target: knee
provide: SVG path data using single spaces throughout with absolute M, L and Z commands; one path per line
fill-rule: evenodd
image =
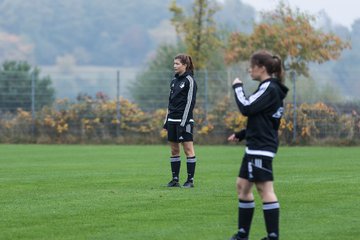
M 246 194 L 247 192 L 244 187 L 241 183 L 237 182 L 236 185 L 237 190 L 238 194 Z
M 179 146 L 173 145 L 171 147 L 171 155 L 174 156 L 179 156 L 180 154 L 180 150 Z
M 273 192 L 264 192 L 260 193 L 259 191 L 259 194 L 262 200 L 262 202 L 274 202 L 278 201 L 276 194 Z
M 242 184 L 240 183 L 242 182 L 237 182 L 236 186 L 238 195 L 238 198 L 244 200 L 253 200 L 253 194 L 251 188 L 247 187 Z
M 184 152 L 187 157 L 193 157 L 195 156 L 195 152 L 193 147 L 189 146 L 184 146 Z
M 180 151 L 176 149 L 171 149 L 171 152 L 172 156 L 179 156 L 180 155 Z
M 190 150 L 186 150 L 184 151 L 187 158 L 188 157 L 194 157 L 195 156 L 194 151 Z
M 266 188 L 262 188 L 258 187 L 257 190 L 257 191 L 263 202 L 268 202 L 277 201 L 277 198 L 275 193 L 273 189 L 272 188 L 268 189 Z

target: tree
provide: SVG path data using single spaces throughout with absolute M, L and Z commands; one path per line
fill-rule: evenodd
M 35 109 L 39 109 L 46 105 L 51 105 L 54 101 L 54 96 L 55 92 L 52 86 L 52 80 L 47 76 L 40 79 L 40 71 L 37 67 L 33 68 L 27 62 L 19 61 L 5 61 L 0 69 L 0 111 L 8 111 L 13 112 L 20 108 L 25 110 L 29 110 L 32 108 L 33 96 L 35 101 L 34 104 Z M 34 83 L 34 91 L 32 91 L 32 83 Z
M 224 0 L 221 4 L 221 9 L 216 16 L 216 20 L 219 27 L 228 30 L 235 31 L 239 31 L 247 33 L 251 33 L 252 32 L 256 14 L 255 10 L 252 6 L 242 2 L 238 0 Z
M 154 57 L 148 61 L 147 68 L 140 74 L 136 77 L 136 81 L 129 87 L 134 101 L 138 103 L 142 108 L 149 110 L 156 108 L 166 108 L 169 91 L 169 82 L 173 75 L 172 66 L 174 56 L 181 52 L 187 52 L 193 57 L 195 68 L 195 78 L 198 85 L 197 106 L 203 106 L 202 108 L 208 110 L 220 99 L 224 97 L 224 93 L 228 93 L 230 88 L 228 83 L 225 79 L 230 78 L 224 62 L 223 44 L 221 41 L 225 42 L 222 37 L 223 32 L 216 27 L 216 23 L 212 18 L 215 9 L 210 11 L 208 8 L 218 8 L 209 1 L 200 1 L 196 0 L 192 6 L 193 12 L 186 16 L 184 14 L 184 10 L 176 5 L 177 1 L 172 2 L 170 9 L 173 13 L 172 23 L 176 30 L 178 37 L 178 42 L 171 44 L 163 45 L 157 49 Z M 232 1 L 225 1 L 224 8 L 229 9 L 230 7 L 226 5 L 233 2 Z M 200 49 L 200 55 L 196 55 L 195 48 Z M 199 25 L 202 25 L 202 31 L 197 31 Z M 201 39 L 198 41 L 189 41 L 186 39 Z M 200 24 L 197 21 L 207 19 Z M 205 30 L 210 27 L 209 22 L 211 22 L 211 30 Z M 219 14 L 227 14 L 220 11 Z M 195 34 L 201 34 L 197 38 Z M 211 35 L 207 33 L 214 31 Z M 200 14 L 204 18 L 199 18 Z M 188 46 L 195 46 L 190 48 L 190 51 Z M 197 45 L 193 43 L 200 43 Z M 208 14 L 209 11 L 212 15 Z
M 360 86 L 360 83 L 358 79 L 358 76 L 360 72 L 358 67 L 360 63 L 360 19 L 353 22 L 351 35 L 352 47 L 351 51 L 346 51 L 341 58 L 335 65 L 332 69 L 333 70 L 332 74 L 337 78 L 339 83 L 339 87 L 343 90 L 343 93 L 347 96 L 351 96 L 359 99 L 359 95 L 358 90 Z
M 300 12 L 299 9 L 293 10 L 282 2 L 280 2 L 276 9 L 273 11 L 263 13 L 263 22 L 254 26 L 254 30 L 252 34 L 248 35 L 236 32 L 232 33 L 227 48 L 225 59 L 228 64 L 246 60 L 248 60 L 253 52 L 260 49 L 267 49 L 279 55 L 283 60 L 286 65 L 286 69 L 293 70 L 299 75 L 309 76 L 308 62 L 312 62 L 321 63 L 339 58 L 342 50 L 350 47 L 349 42 L 344 41 L 333 33 L 325 33 L 320 30 L 315 29 L 311 23 L 316 20 L 313 16 Z
M 55 63 L 56 57 L 69 54 L 75 56 L 78 64 L 105 65 L 112 66 L 139 65 L 143 63 L 148 53 L 156 47 L 155 42 L 150 35 L 151 29 L 158 27 L 160 22 L 165 19 L 169 19 L 170 14 L 164 5 L 170 4 L 170 0 L 138 0 L 134 1 L 122 0 L 107 0 L 103 1 L 73 0 L 52 1 L 44 0 L 29 1 L 15 0 L 8 1 L 0 0 L 0 7 L 0 32 L 4 31 L 19 37 L 24 45 L 30 43 L 33 47 L 32 53 L 39 65 L 50 65 Z M 79 55 L 80 50 L 83 54 Z
M 175 28 L 179 38 L 186 46 L 187 53 L 191 55 L 198 69 L 207 67 L 212 52 L 217 50 L 221 44 L 217 34 L 216 24 L 214 20 L 214 15 L 219 9 L 215 2 L 210 0 L 195 0 L 192 9 L 192 15 L 186 16 L 183 9 L 176 4 L 176 0 L 173 0 L 170 6 L 170 11 L 174 13 L 171 21 Z
M 169 84 L 173 74 L 172 67 L 173 69 L 173 60 L 174 56 L 180 52 L 184 52 L 184 48 L 182 46 L 166 45 L 165 44 L 160 46 L 157 50 L 156 56 L 149 61 L 147 69 L 136 76 L 136 81 L 129 87 L 132 97 L 137 104 L 142 108 L 146 110 L 152 110 L 158 108 L 166 108 L 170 88 Z

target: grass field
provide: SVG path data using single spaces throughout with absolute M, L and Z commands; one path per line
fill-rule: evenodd
M 228 239 L 237 229 L 237 197 L 235 191 L 235 182 L 243 152 L 244 146 L 196 146 L 198 162 L 196 172 L 194 189 L 169 189 L 164 186 L 170 179 L 169 151 L 167 146 L 101 146 L 67 145 L 0 145 L 0 239 L 119 239 L 123 240 L 142 239 L 160 240 L 164 239 L 183 240 Z M 281 240 L 295 240 L 341 239 L 345 240 L 360 239 L 360 147 L 281 147 L 274 163 L 275 173 L 275 186 L 281 207 Z M 251 239 L 257 240 L 266 235 L 260 202 L 256 193 L 256 208 L 251 231 Z M 186 179 L 186 164 L 182 155 L 181 183 Z

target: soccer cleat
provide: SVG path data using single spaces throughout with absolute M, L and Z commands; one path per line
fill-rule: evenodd
M 180 185 L 178 181 L 173 179 L 167 184 L 167 187 L 180 187 Z
M 242 238 L 237 235 L 239 234 L 235 234 L 229 239 L 232 240 L 248 240 L 248 238 Z
M 183 185 L 184 188 L 193 188 L 194 186 L 193 182 L 192 182 L 188 180 L 189 181 L 186 181 Z

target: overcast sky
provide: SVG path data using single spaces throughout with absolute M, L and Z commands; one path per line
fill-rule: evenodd
M 292 8 L 298 7 L 300 10 L 316 16 L 319 12 L 323 9 L 332 20 L 334 24 L 340 24 L 345 26 L 350 29 L 352 24 L 354 20 L 360 18 L 360 0 L 288 0 L 284 2 L 288 2 Z M 257 11 L 269 10 L 274 9 L 277 5 L 279 1 L 277 0 L 242 0 L 243 3 L 246 3 L 254 7 Z

